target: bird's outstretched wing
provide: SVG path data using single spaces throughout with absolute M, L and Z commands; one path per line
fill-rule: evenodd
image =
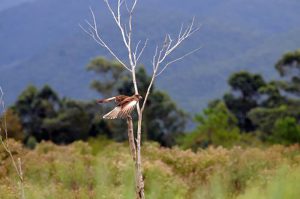
M 121 118 L 119 119 L 125 118 L 130 115 L 133 110 L 136 106 L 138 102 L 131 97 L 127 97 L 122 101 L 111 111 L 102 117 L 105 119 L 112 119 Z
M 120 102 L 127 98 L 128 98 L 128 96 L 122 95 L 117 95 L 119 96 L 112 97 L 110 98 L 97 100 L 98 103 L 107 103 L 113 101 L 115 101 L 117 104 L 118 106 Z
M 118 106 L 116 107 L 111 111 L 103 116 L 103 119 L 114 119 L 118 118 L 119 114 L 121 110 L 121 108 L 122 107 Z
M 119 118 L 125 118 L 129 115 L 130 115 L 133 110 L 136 106 L 138 102 L 136 100 L 133 100 L 129 101 L 125 103 L 121 106 L 121 109 L 118 115 Z
M 115 101 L 117 105 L 113 110 L 103 116 L 104 119 L 108 119 L 125 118 L 129 116 L 136 106 L 139 100 L 139 98 L 135 96 L 131 96 L 131 97 L 123 95 L 118 95 L 120 96 L 117 96 L 110 98 L 98 100 L 98 103 L 106 103 L 111 101 Z

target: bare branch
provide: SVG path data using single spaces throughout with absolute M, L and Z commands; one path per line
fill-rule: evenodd
M 118 24 L 118 19 L 116 15 L 115 14 L 115 13 L 111 7 L 108 1 L 109 0 L 104 0 L 104 1 L 106 4 L 114 19 Z
M 181 60 L 190 55 L 201 49 L 202 47 L 196 49 L 178 58 L 166 63 L 162 69 L 158 72 L 160 66 L 173 51 L 178 47 L 189 37 L 194 33 L 199 30 L 199 27 L 194 28 L 194 17 L 191 23 L 191 24 L 187 26 L 183 33 L 183 27 L 184 25 L 182 24 L 176 41 L 173 45 L 173 40 L 169 34 L 166 35 L 164 42 L 160 50 L 158 50 L 158 46 L 156 46 L 155 52 L 152 60 L 153 70 L 152 78 L 147 90 L 141 110 L 141 114 L 144 111 L 147 100 L 156 77 L 163 73 L 167 68 L 167 67 L 176 62 Z
M 178 41 L 181 37 L 181 35 L 183 30 L 183 26 L 184 24 L 182 22 L 181 26 L 178 36 Z
M 147 45 L 148 41 L 148 39 L 146 39 L 144 45 L 139 54 L 136 60 L 136 61 L 140 61 L 139 60 L 145 49 Z
M 158 47 L 157 45 L 155 51 L 152 62 L 153 68 L 154 73 L 155 72 L 156 64 L 156 58 L 158 54 Z
M 79 24 L 79 27 L 92 38 L 97 43 L 102 47 L 108 50 L 111 55 L 125 68 L 129 71 L 131 71 L 132 70 L 128 67 L 126 65 L 113 51 L 106 43 L 99 34 L 96 20 L 93 10 L 90 7 L 91 16 L 92 14 L 93 23 L 94 24 L 92 24 L 86 20 L 85 19 L 86 24 L 90 27 L 88 29 L 82 28 L 84 27 Z
M 134 55 L 136 55 L 140 44 L 141 42 L 141 40 L 139 40 L 136 46 L 134 53 Z
M 121 33 L 123 40 L 124 43 L 127 49 L 129 48 L 128 42 L 126 36 L 125 31 L 121 24 L 121 19 L 120 8 L 122 4 L 120 0 L 118 0 L 117 17 L 116 15 L 108 1 L 109 0 L 104 0 L 104 2 L 105 2 L 113 17 Z
M 124 23 L 124 28 L 125 34 L 127 38 L 127 40 L 130 36 L 130 35 L 127 29 L 127 25 L 125 24 Z
M 142 105 L 141 112 L 143 113 L 144 110 L 148 99 L 149 95 L 155 79 L 157 77 L 154 75 L 152 75 L 151 81 L 147 89 L 146 95 L 145 95 L 143 104 Z
M 128 5 L 126 0 L 125 1 L 125 6 L 127 10 L 128 14 L 129 13 L 131 12 Z
M 163 73 L 166 68 L 170 65 L 185 58 L 186 57 L 196 52 L 202 48 L 203 47 L 200 47 L 196 49 L 192 51 L 191 51 L 180 57 L 171 61 L 166 64 L 165 65 L 160 72 L 156 74 L 156 77 L 160 75 L 162 74 L 160 73 Z
M 118 21 L 121 22 L 121 16 L 120 9 L 124 1 L 122 0 L 118 0 L 118 6 L 117 13 Z
M 133 12 L 137 4 L 138 0 L 134 0 L 134 4 L 133 4 L 131 12 Z
M 137 2 L 137 0 L 134 0 L 133 4 L 131 8 L 128 8 L 128 5 L 126 1 L 124 0 L 118 0 L 117 11 L 117 13 L 113 10 L 108 0 L 104 0 L 116 23 L 119 29 L 122 36 L 123 42 L 127 49 L 128 53 L 128 57 L 131 68 L 132 71 L 135 67 L 136 67 L 138 59 L 137 53 L 135 52 L 133 52 L 131 44 L 132 44 L 132 22 L 133 12 L 136 6 Z M 127 32 L 127 28 L 126 24 L 124 25 L 122 25 L 121 20 L 121 6 L 122 6 L 125 1 L 125 5 L 129 13 L 129 17 L 128 24 L 129 29 Z
M 200 29 L 200 27 L 194 27 L 194 21 L 195 19 L 193 17 L 191 24 L 188 25 L 184 31 L 183 28 L 184 24 L 182 24 L 176 41 L 173 44 L 173 40 L 169 34 L 166 35 L 164 42 L 161 49 L 159 51 L 156 49 L 153 59 L 152 63 L 153 65 L 153 72 L 155 76 L 159 76 L 158 75 L 157 73 L 160 66 L 172 52 L 173 52 L 189 37 Z M 165 64 L 164 68 L 158 73 L 160 74 L 171 64 L 184 58 L 200 49 L 200 48 L 185 54 L 185 55 Z

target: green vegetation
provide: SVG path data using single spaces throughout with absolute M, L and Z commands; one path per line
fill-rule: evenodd
M 224 94 L 223 98 L 212 101 L 208 107 L 203 113 L 194 117 L 198 125 L 196 129 L 192 133 L 180 138 L 179 143 L 185 148 L 191 148 L 194 150 L 200 147 L 206 147 L 210 145 L 230 147 L 234 145 L 244 145 L 253 146 L 262 144 L 262 142 L 267 143 L 278 143 L 287 145 L 300 142 L 300 127 L 299 123 L 300 119 L 300 82 L 300 50 L 283 55 L 275 66 L 276 69 L 283 78 L 274 80 L 268 82 L 259 74 L 252 74 L 246 71 L 237 72 L 231 75 L 228 80 L 230 91 Z
M 284 117 L 286 118 L 278 119 L 276 122 L 274 128 L 274 133 L 273 138 L 275 142 L 284 144 L 299 143 L 300 143 L 300 124 L 299 126 L 295 118 L 289 117 Z
M 38 90 L 35 86 L 29 86 L 23 91 L 14 105 L 10 108 L 8 112 L 11 112 L 17 115 L 20 123 L 23 129 L 24 142 L 27 143 L 33 137 L 39 142 L 43 140 L 51 140 L 56 143 L 70 143 L 76 140 L 82 140 L 87 139 L 92 131 L 95 132 L 97 127 L 103 127 L 102 130 L 105 129 L 105 125 L 100 120 L 96 118 L 96 111 L 100 109 L 95 102 L 81 102 L 68 99 L 61 99 L 52 88 L 47 85 Z
M 216 104 L 211 104 L 211 107 L 204 110 L 202 115 L 196 115 L 195 120 L 199 125 L 195 131 L 185 136 L 183 142 L 183 148 L 191 148 L 195 150 L 199 147 L 206 147 L 212 144 L 217 145 L 222 145 L 228 147 L 230 147 L 237 143 L 240 139 L 240 131 L 237 125 L 237 120 L 232 113 L 230 113 L 225 104 L 221 102 L 216 102 Z
M 143 126 L 143 139 L 158 142 L 163 146 L 171 147 L 177 144 L 186 149 L 190 148 L 194 150 L 212 145 L 217 146 L 231 147 L 235 145 L 246 146 L 258 146 L 264 143 L 271 144 L 277 143 L 286 145 L 300 142 L 300 124 L 299 74 L 300 68 L 299 59 L 299 51 L 285 53 L 275 66 L 276 70 L 285 78 L 273 80 L 268 82 L 259 74 L 254 74 L 244 71 L 233 73 L 228 80 L 230 90 L 223 95 L 222 99 L 213 100 L 203 112 L 196 115 L 193 119 L 198 126 L 189 133 L 183 133 L 188 117 L 167 94 L 153 87 L 145 112 Z M 113 104 L 105 106 L 100 106 L 94 101 L 84 102 L 59 97 L 53 89 L 47 85 L 39 89 L 31 85 L 23 91 L 14 105 L 8 111 L 8 118 L 11 125 L 9 131 L 12 132 L 11 137 L 23 140 L 29 148 L 34 148 L 35 144 L 44 140 L 49 140 L 59 144 L 67 144 L 79 140 L 86 140 L 90 137 L 103 135 L 112 140 L 127 141 L 126 124 L 123 120 L 105 121 L 96 113 L 104 113 L 112 109 Z M 134 92 L 129 73 L 123 69 L 121 65 L 114 61 L 109 61 L 101 57 L 97 57 L 88 64 L 87 70 L 96 73 L 99 78 L 93 80 L 90 87 L 97 91 L 103 98 L 121 94 L 130 95 Z M 142 96 L 144 95 L 151 78 L 143 67 L 139 67 L 136 74 Z
M 14 122 L 10 121 L 10 128 L 15 128 L 19 125 L 18 133 L 24 136 L 20 138 L 20 135 L 15 135 L 16 130 L 9 129 L 13 138 L 21 139 L 23 138 L 24 143 L 31 148 L 34 147 L 34 139 L 38 142 L 45 140 L 50 140 L 55 143 L 60 144 L 67 144 L 79 140 L 86 140 L 90 137 L 94 137 L 100 135 L 104 135 L 111 139 L 118 141 L 127 141 L 126 123 L 121 120 L 102 120 L 100 115 L 111 110 L 116 105 L 112 103 L 104 106 L 99 105 L 95 101 L 77 101 L 65 98 L 60 98 L 56 92 L 51 87 L 47 85 L 39 89 L 34 86 L 30 85 L 21 93 L 16 102 L 8 111 L 9 117 L 15 116 Z M 165 92 L 158 90 L 153 86 L 152 93 L 148 99 L 147 108 L 145 112 L 143 126 L 143 133 L 144 139 L 155 141 L 160 143 L 161 145 L 170 147 L 176 144 L 176 137 L 184 133 L 187 116 Z M 117 63 L 113 61 L 108 61 L 103 58 L 97 57 L 87 66 L 87 70 L 95 72 L 100 78 L 91 82 L 91 87 L 94 89 L 104 98 L 121 94 L 130 96 L 134 93 L 132 83 L 130 79 L 130 74 L 126 71 Z M 151 78 L 146 72 L 143 67 L 139 67 L 136 76 L 139 83 L 141 94 L 145 97 L 146 90 Z
M 143 147 L 144 174 L 146 181 L 146 198 L 155 199 L 175 198 L 182 199 L 217 199 L 222 198 L 226 199 L 267 198 L 282 198 L 297 199 L 299 195 L 300 171 L 300 149 L 298 145 L 287 147 L 278 145 L 263 149 L 257 148 L 246 148 L 234 147 L 230 149 L 210 147 L 204 150 L 193 152 L 189 150 L 185 151 L 178 148 L 169 149 L 160 147 L 154 143 L 145 143 Z M 127 144 L 116 143 L 103 138 L 98 138 L 87 143 L 83 142 L 76 142 L 68 146 L 58 146 L 48 142 L 42 142 L 33 150 L 29 150 L 23 147 L 18 143 L 11 140 L 9 144 L 15 156 L 22 156 L 25 178 L 25 191 L 27 198 L 34 199 L 94 198 L 129 199 L 134 198 L 134 176 L 133 165 Z M 18 194 L 17 179 L 9 159 L 1 149 L 0 198 L 7 199 L 15 198 Z
M 220 99 L 213 100 L 204 111 L 193 118 L 197 126 L 191 133 L 182 134 L 187 116 L 171 99 L 166 93 L 153 88 L 145 116 L 142 152 L 145 182 L 145 191 L 147 198 L 160 199 L 170 198 L 205 199 L 244 199 L 261 198 L 298 199 L 300 178 L 300 139 L 299 58 L 299 51 L 284 55 L 278 62 L 275 67 L 284 78 L 267 82 L 261 75 L 243 71 L 232 74 L 228 81 L 231 90 Z M 9 145 L 14 156 L 23 158 L 26 197 L 32 199 L 49 198 L 96 198 L 133 198 L 135 194 L 133 185 L 135 180 L 134 171 L 127 141 L 118 143 L 113 141 L 126 141 L 125 121 L 103 121 L 96 113 L 108 111 L 97 105 L 95 101 L 83 102 L 59 97 L 51 87 L 45 86 L 40 89 L 30 85 L 19 97 L 17 102 L 5 112 L 8 125 L 9 137 L 22 140 L 25 146 L 18 142 L 10 140 Z M 92 81 L 91 87 L 98 91 L 103 97 L 120 94 L 133 94 L 132 87 L 128 74 L 120 69 L 118 64 L 97 57 L 89 64 L 88 69 L 97 73 L 103 78 Z M 18 194 L 17 177 L 6 152 L 0 147 L 0 198 L 15 198 Z M 149 79 L 147 72 L 140 67 L 137 73 L 137 79 L 141 84 L 142 96 Z M 69 145 L 59 146 L 43 140 Z M 2 115 L 1 122 L 5 121 Z M 162 148 L 166 146 L 174 148 Z

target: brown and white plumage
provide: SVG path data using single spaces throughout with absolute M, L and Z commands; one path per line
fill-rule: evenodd
M 130 115 L 133 110 L 136 106 L 140 99 L 142 99 L 143 98 L 139 95 L 134 95 L 130 97 L 128 96 L 123 95 L 119 95 L 111 98 L 103 99 L 96 101 L 99 103 L 105 103 L 113 101 L 115 101 L 117 105 L 113 110 L 103 116 L 104 119 L 110 119 L 125 118 Z

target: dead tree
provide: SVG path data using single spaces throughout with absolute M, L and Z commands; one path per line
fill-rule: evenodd
M 131 150 L 135 164 L 136 186 L 136 195 L 138 199 L 144 199 L 144 182 L 142 172 L 141 144 L 142 124 L 145 107 L 152 87 L 155 80 L 159 76 L 172 64 L 183 59 L 189 55 L 199 50 L 200 48 L 191 51 L 177 58 L 167 62 L 167 58 L 187 39 L 194 33 L 199 30 L 199 26 L 195 26 L 193 18 L 191 23 L 186 26 L 186 27 L 182 24 L 177 37 L 173 39 L 168 33 L 161 45 L 156 45 L 156 47 L 152 61 L 153 72 L 152 77 L 142 104 L 137 104 L 138 122 L 136 137 L 135 140 L 133 136 L 133 126 L 131 117 L 127 117 L 129 141 Z M 113 8 L 111 4 L 108 0 L 104 0 L 104 1 L 114 20 L 121 34 L 125 49 L 128 54 L 128 60 L 123 61 L 103 38 L 98 29 L 96 19 L 93 11 L 90 7 L 91 16 L 92 14 L 92 22 L 86 20 L 86 27 L 80 26 L 95 42 L 105 49 L 127 70 L 131 73 L 135 94 L 139 94 L 136 78 L 136 68 L 138 65 L 141 57 L 147 45 L 148 39 L 143 42 L 141 40 L 134 44 L 132 34 L 133 36 L 133 28 L 132 24 L 133 16 L 138 0 L 130 0 L 130 2 L 123 0 L 118 0 L 116 8 Z M 124 24 L 121 13 L 124 7 L 127 9 L 128 15 L 128 20 L 127 18 Z

